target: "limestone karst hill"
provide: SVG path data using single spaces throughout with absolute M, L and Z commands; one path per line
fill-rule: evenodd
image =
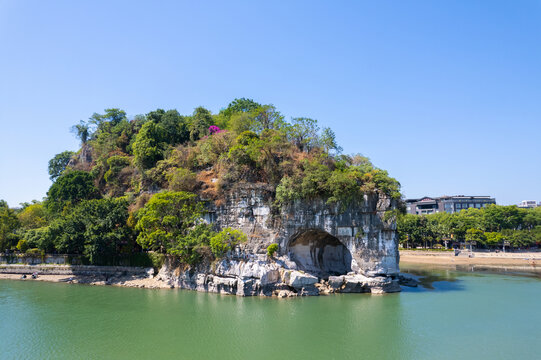
M 397 291 L 398 257 L 395 218 L 401 204 L 399 183 L 385 171 L 377 168 L 363 155 L 343 155 L 331 128 L 319 128 L 317 121 L 307 118 L 293 118 L 288 122 L 273 105 L 262 105 L 245 98 L 237 99 L 216 114 L 198 106 L 191 115 L 181 115 L 175 110 L 158 110 L 129 119 L 123 110 L 109 108 L 72 128 L 81 141 L 81 149 L 77 153 L 65 152 L 52 158 L 49 168 L 53 183 L 43 204 L 34 204 L 43 214 L 44 222 L 23 227 L 18 233 L 18 247 L 79 255 L 90 264 L 109 264 L 119 258 L 149 252 L 168 255 L 167 265 L 160 274 L 178 286 L 246 295 L 251 294 L 276 294 L 282 290 L 293 294 L 313 294 L 338 291 Z

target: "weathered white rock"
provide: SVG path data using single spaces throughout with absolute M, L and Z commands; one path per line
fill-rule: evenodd
M 368 280 L 370 279 L 360 274 L 353 275 L 348 275 L 344 276 L 344 284 L 340 291 L 344 293 L 360 293 L 368 291 L 367 286 Z
M 312 275 L 305 273 L 301 273 L 300 271 L 292 270 L 283 271 L 282 277 L 282 281 L 289 286 L 295 288 L 300 289 L 304 287 L 311 286 L 318 282 L 318 278 Z
M 281 278 L 280 273 L 278 269 L 274 270 L 270 270 L 264 273 L 261 277 L 261 285 L 268 285 L 280 282 Z
M 330 205 L 323 199 L 299 200 L 281 207 L 278 211 L 273 206 L 275 188 L 271 186 L 258 184 L 239 184 L 230 191 L 225 200 L 219 205 L 209 201 L 206 220 L 217 229 L 232 227 L 244 232 L 249 239 L 234 249 L 223 259 L 212 264 L 206 263 L 186 271 L 178 265 L 168 264 L 168 268 L 157 275 L 173 285 L 183 288 L 248 296 L 254 295 L 281 296 L 317 295 L 321 293 L 346 292 L 392 292 L 401 290 L 398 284 L 398 253 L 396 225 L 392 217 L 387 216 L 387 211 L 396 208 L 396 201 L 381 194 L 368 194 L 345 208 L 337 204 Z M 279 244 L 279 249 L 271 260 L 266 254 L 266 248 L 273 243 Z M 348 275 L 330 276 L 343 273 Z

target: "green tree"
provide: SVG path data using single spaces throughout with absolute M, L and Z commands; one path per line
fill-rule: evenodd
M 189 192 L 194 191 L 197 185 L 197 178 L 196 174 L 187 169 L 183 168 L 176 168 L 168 173 L 166 177 L 169 184 L 169 189 L 173 191 L 187 191 Z
M 26 240 L 24 239 L 20 239 L 17 244 L 16 246 L 17 250 L 18 250 L 22 253 L 26 252 L 29 248 L 29 246 Z
M 234 144 L 236 144 L 230 148 L 228 154 L 230 160 L 235 163 L 241 165 L 246 165 L 252 167 L 256 167 L 260 144 L 260 140 L 258 135 L 251 131 L 245 131 L 236 137 Z
M 397 229 L 399 237 L 399 241 L 406 247 L 415 247 L 420 244 L 421 244 L 423 240 L 422 236 L 423 230 L 421 226 L 421 221 L 422 217 L 417 215 L 409 214 L 405 214 L 403 215 L 399 215 L 397 221 Z
M 19 228 L 20 224 L 14 210 L 9 208 L 7 203 L 3 200 L 0 200 L 0 252 L 11 249 L 15 247 L 19 239 L 15 231 Z
M 247 239 L 246 235 L 242 231 L 234 229 L 227 227 L 229 228 L 225 228 L 210 239 L 210 247 L 215 257 L 219 258 L 225 255 L 229 251 L 239 244 L 246 241 Z
M 465 240 L 470 243 L 474 241 L 478 243 L 477 244 L 482 246 L 486 244 L 486 237 L 483 231 L 473 228 L 471 228 L 466 231 L 466 235 Z
M 300 184 L 296 180 L 296 179 L 288 176 L 284 176 L 276 188 L 276 200 L 278 205 L 282 205 L 290 203 L 299 198 L 301 193 Z
M 67 166 L 71 158 L 75 153 L 71 151 L 64 151 L 64 152 L 57 154 L 49 161 L 48 166 L 48 172 L 52 181 L 54 181 L 63 173 Z
M 94 185 L 92 176 L 88 173 L 83 171 L 72 171 L 60 176 L 55 183 L 52 184 L 47 194 L 47 199 L 45 203 L 46 208 L 53 213 L 59 213 L 67 205 L 74 205 L 83 200 L 95 199 L 100 197 L 99 191 Z
M 24 207 L 17 215 L 18 219 L 23 229 L 33 229 L 40 228 L 47 225 L 47 213 L 45 207 L 40 203 L 36 203 Z
M 347 168 L 343 170 L 339 169 L 335 169 L 327 181 L 326 186 L 330 194 L 328 201 L 330 203 L 339 202 L 346 206 L 349 203 L 360 196 L 360 190 L 361 174 L 353 168 Z
M 259 134 L 265 130 L 282 130 L 286 124 L 284 118 L 276 108 L 272 105 L 264 105 L 259 107 L 253 111 L 255 122 L 253 131 Z
M 126 120 L 126 112 L 120 109 L 116 108 L 105 109 L 105 114 L 101 114 L 95 113 L 89 118 L 89 123 L 95 126 L 97 132 L 108 132 L 113 127 L 114 127 L 124 120 Z
M 323 148 L 326 153 L 331 153 L 329 152 L 334 151 L 334 153 L 338 154 L 342 152 L 342 148 L 338 145 L 334 131 L 328 127 L 323 128 L 323 129 L 319 139 L 320 146 Z
M 397 201 L 401 197 L 400 190 L 400 183 L 395 179 L 389 176 L 388 171 L 379 169 L 374 169 L 369 173 L 371 180 L 375 185 L 376 189 L 380 190 L 383 193 L 390 196 Z
M 293 118 L 291 125 L 287 127 L 288 136 L 299 149 L 301 151 L 309 151 L 318 145 L 319 138 L 318 136 L 319 128 L 317 124 L 317 120 L 301 117 Z
M 525 229 L 534 230 L 537 226 L 541 226 L 541 207 L 537 207 L 537 208 L 527 210 L 527 211 L 523 218 L 523 222 L 522 224 Z
M 85 122 L 81 120 L 79 124 L 73 125 L 70 132 L 74 133 L 76 137 L 80 139 L 82 145 L 86 144 L 91 134 L 90 135 L 90 130 L 89 125 Z
M 176 256 L 183 262 L 190 265 L 194 265 L 201 261 L 205 256 L 209 257 L 210 253 L 210 249 L 209 246 L 210 240 L 215 234 L 212 230 L 210 224 L 200 223 L 190 229 L 187 235 L 171 247 L 168 252 L 172 255 Z
M 233 114 L 240 113 L 248 113 L 252 112 L 261 107 L 261 104 L 258 103 L 251 99 L 243 98 L 236 98 L 229 104 L 227 108 L 222 110 L 221 113 L 225 115 L 226 117 L 230 118 Z
M 130 253 L 134 243 L 132 230 L 126 224 L 129 216 L 128 209 L 128 203 L 125 199 L 119 198 L 117 199 L 99 199 L 83 201 L 71 210 L 64 216 L 58 219 L 50 226 L 49 230 L 57 250 L 62 253 L 77 254 L 83 255 L 91 264 L 111 264 L 114 257 L 122 253 Z
M 147 120 L 151 121 L 160 126 L 163 130 L 163 141 L 171 145 L 183 143 L 190 139 L 190 133 L 188 125 L 188 122 L 185 117 L 180 115 L 177 110 L 171 110 L 165 111 L 162 109 L 158 109 L 155 111 L 151 112 L 146 115 Z
M 536 238 L 533 232 L 525 230 L 516 230 L 508 232 L 508 238 L 510 242 L 513 247 L 528 247 L 534 245 L 536 242 Z
M 190 229 L 199 223 L 203 212 L 203 205 L 197 199 L 195 194 L 186 192 L 163 192 L 154 195 L 142 209 L 138 211 L 136 229 L 139 233 L 136 241 L 145 249 L 170 253 L 174 249 L 182 248 L 186 237 L 189 233 Z
M 482 212 L 480 209 L 471 208 L 460 211 L 462 212 L 453 214 L 449 219 L 449 226 L 454 237 L 457 241 L 465 240 L 467 230 L 475 228 L 475 229 L 479 229 L 483 228 L 482 223 Z
M 486 232 L 484 233 L 486 240 L 486 245 L 488 246 L 495 247 L 502 246 L 502 245 L 506 238 L 504 235 L 498 232 Z
M 54 240 L 49 226 L 44 226 L 44 227 L 32 229 L 29 229 L 24 232 L 23 237 L 27 244 L 28 248 L 37 248 L 42 251 L 46 253 L 50 253 L 55 251 Z
M 164 159 L 164 152 L 167 144 L 164 141 L 164 132 L 163 128 L 153 122 L 146 122 L 137 135 L 133 146 L 133 150 L 135 158 L 135 163 L 142 169 L 148 169 L 153 167 L 157 161 Z
M 326 195 L 327 185 L 331 175 L 331 171 L 328 166 L 316 160 L 311 161 L 305 161 L 303 165 L 304 171 L 301 186 L 301 194 L 302 198 L 314 198 Z
M 134 141 L 134 137 L 141 124 L 139 120 L 127 121 L 126 113 L 122 110 L 113 108 L 105 110 L 105 114 L 100 114 L 94 113 L 88 122 L 89 129 L 91 134 L 89 142 L 96 158 L 107 158 L 111 152 L 118 151 L 125 153 L 129 152 L 131 147 L 130 144 Z
M 514 206 L 507 206 L 489 205 L 483 209 L 483 224 L 486 231 L 500 231 L 504 229 L 518 229 L 522 223 L 527 211 Z
M 279 247 L 279 245 L 275 243 L 273 243 L 267 247 L 267 255 L 272 258 L 273 257 L 275 252 L 278 251 Z
M 190 134 L 190 140 L 195 141 L 209 134 L 209 127 L 214 124 L 214 121 L 211 112 L 203 107 L 197 107 L 192 115 L 191 122 L 189 126 Z

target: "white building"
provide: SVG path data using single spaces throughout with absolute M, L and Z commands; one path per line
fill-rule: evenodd
M 523 200 L 519 205 L 518 203 L 518 207 L 523 208 L 534 208 L 538 206 L 537 202 L 534 200 Z

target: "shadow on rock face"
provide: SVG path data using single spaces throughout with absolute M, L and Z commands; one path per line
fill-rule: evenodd
M 352 256 L 348 249 L 335 237 L 324 231 L 312 229 L 303 232 L 294 237 L 289 244 L 289 253 L 290 257 L 297 265 L 299 269 L 313 274 L 321 278 L 328 278 L 329 276 L 344 275 L 352 271 Z

